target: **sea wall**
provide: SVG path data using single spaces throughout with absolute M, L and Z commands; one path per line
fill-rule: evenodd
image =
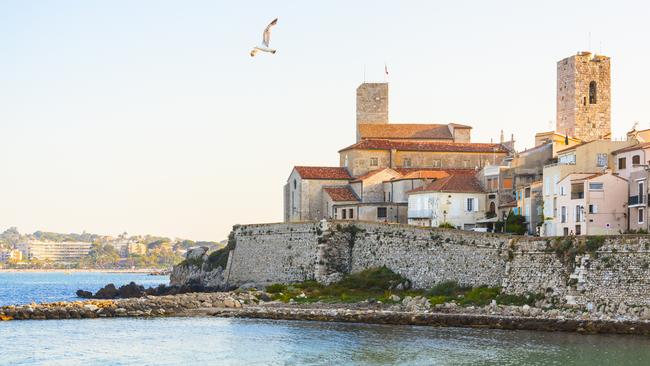
M 336 281 L 346 274 L 374 267 L 385 266 L 409 279 L 415 288 L 427 288 L 445 280 L 454 280 L 464 285 L 479 286 L 501 286 L 505 294 L 544 294 L 551 301 L 625 312 L 630 308 L 650 307 L 650 238 L 646 236 L 620 236 L 585 238 L 552 238 L 520 237 L 506 235 L 366 222 L 317 222 L 244 225 L 236 228 L 233 233 L 236 242 L 235 249 L 231 251 L 224 277 L 230 286 L 252 285 L 261 286 L 273 283 L 290 283 L 313 279 L 325 283 Z

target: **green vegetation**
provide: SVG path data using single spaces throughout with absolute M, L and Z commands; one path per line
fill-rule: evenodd
M 455 226 L 452 224 L 448 222 L 441 222 L 438 227 L 440 228 L 444 228 L 455 229 Z
M 505 231 L 508 233 L 512 233 L 518 235 L 523 235 L 527 230 L 526 221 L 525 217 L 521 215 L 515 214 L 511 211 L 508 215 L 505 222 Z
M 544 298 L 543 294 L 509 295 L 501 294 L 501 288 L 484 286 L 476 287 L 463 286 L 454 281 L 448 281 L 442 282 L 427 290 L 417 290 L 409 289 L 408 280 L 384 267 L 366 270 L 345 276 L 341 281 L 327 286 L 311 281 L 288 285 L 282 284 L 274 284 L 267 286 L 266 291 L 271 294 L 273 299 L 285 302 L 293 301 L 299 303 L 323 302 L 328 303 L 347 303 L 365 301 L 379 301 L 392 304 L 391 295 L 397 295 L 401 298 L 408 296 L 423 296 L 428 298 L 431 305 L 441 304 L 452 301 L 462 306 L 485 306 L 495 300 L 498 304 L 509 305 L 534 305 L 535 302 Z M 397 289 L 399 284 L 406 284 L 405 289 Z

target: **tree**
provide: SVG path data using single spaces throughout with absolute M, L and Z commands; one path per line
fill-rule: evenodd
M 511 211 L 508 215 L 506 219 L 505 226 L 505 231 L 508 233 L 513 233 L 519 235 L 523 235 L 527 230 L 525 217 L 521 215 L 515 214 Z

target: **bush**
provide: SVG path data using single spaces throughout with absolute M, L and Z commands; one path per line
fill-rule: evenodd
M 474 288 L 465 294 L 463 298 L 459 301 L 461 305 L 472 305 L 483 306 L 488 304 L 500 294 L 500 288 L 496 287 L 490 287 L 483 286 Z
M 505 226 L 505 230 L 507 233 L 511 233 L 519 235 L 523 235 L 527 230 L 526 221 L 524 216 L 515 214 L 511 211 L 508 215 L 506 219 Z
M 586 248 L 588 252 L 595 252 L 604 244 L 605 238 L 601 236 L 595 236 L 587 239 L 586 244 Z
M 287 286 L 283 284 L 277 283 L 276 284 L 272 284 L 266 287 L 265 291 L 269 293 L 275 294 L 283 292 L 286 292 L 287 288 Z
M 455 229 L 457 228 L 452 224 L 448 222 L 442 222 L 444 223 L 440 223 L 438 227 L 440 228 L 444 228 Z
M 459 286 L 456 281 L 446 281 L 437 284 L 426 292 L 427 296 L 455 296 L 468 290 L 470 288 Z
M 383 267 L 369 269 L 356 273 L 346 275 L 337 285 L 348 289 L 367 290 L 372 291 L 389 290 L 401 283 L 408 283 L 408 280 L 384 266 Z

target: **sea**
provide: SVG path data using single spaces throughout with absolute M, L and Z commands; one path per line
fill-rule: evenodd
M 614 335 L 586 335 L 570 333 L 400 326 L 248 319 L 230 319 L 210 317 L 137 319 L 131 318 L 0 322 L 0 365 L 338 365 L 650 365 L 650 337 Z M 76 300 L 74 293 L 79 288 L 95 291 L 107 283 L 113 283 L 117 286 L 134 281 L 151 287 L 168 281 L 167 277 L 125 273 L 31 273 L 0 273 L 0 305 L 47 301 Z

